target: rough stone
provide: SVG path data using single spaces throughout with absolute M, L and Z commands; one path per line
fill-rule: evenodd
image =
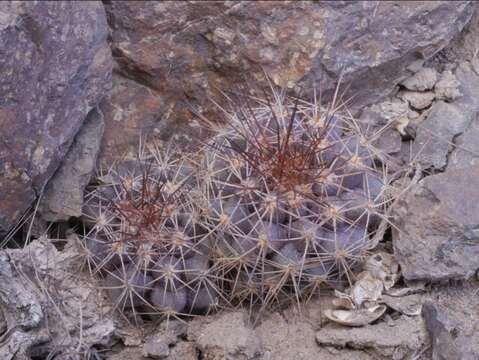
M 354 349 L 367 349 L 369 353 L 377 358 L 384 359 L 410 359 L 428 346 L 428 340 L 423 321 L 420 316 L 414 317 L 401 316 L 399 319 L 389 322 L 384 322 L 359 328 L 352 328 L 332 326 L 327 326 L 316 333 L 316 341 L 322 346 L 329 346 Z
M 60 349 L 62 354 L 81 350 L 87 352 L 92 346 L 111 346 L 115 327 L 112 319 L 108 317 L 104 308 L 97 306 L 102 294 L 92 286 L 90 277 L 86 274 L 78 273 L 80 245 L 72 238 L 61 253 L 48 239 L 35 240 L 23 249 L 0 250 L 0 312 L 4 315 L 10 331 L 2 335 L 0 346 L 0 359 L 31 359 L 32 357 L 45 358 Z
M 350 90 L 346 96 L 353 95 L 356 106 L 372 103 L 388 95 L 397 83 L 411 74 L 406 68 L 411 62 L 431 57 L 468 23 L 473 11 L 472 2 L 430 2 L 412 3 L 400 1 L 383 2 L 257 2 L 253 4 L 249 1 L 229 2 L 190 1 L 186 2 L 120 2 L 112 1 L 105 4 L 112 33 L 112 51 L 118 63 L 117 70 L 127 77 L 150 88 L 160 103 L 159 117 L 166 118 L 179 129 L 187 129 L 191 116 L 189 109 L 193 108 L 211 121 L 218 121 L 219 110 L 211 99 L 223 106 L 225 102 L 221 91 L 233 90 L 247 77 L 249 88 L 267 86 L 264 73 L 277 85 L 294 88 L 298 85 L 307 90 L 304 96 L 311 95 L 314 83 L 323 89 L 323 100 L 329 97 L 341 73 Z M 133 117 L 130 126 L 145 134 L 151 125 L 146 121 L 143 130 L 142 108 L 138 107 L 138 116 Z M 113 101 L 115 114 L 131 105 Z M 132 144 L 125 141 L 117 149 L 119 153 L 127 152 Z M 159 133 L 168 138 L 171 133 L 165 125 Z M 145 111 L 147 118 L 152 108 L 148 106 Z M 106 119 L 113 117 L 105 111 Z
M 408 120 L 408 114 L 410 110 L 407 102 L 394 98 L 396 99 L 389 100 L 376 104 L 370 106 L 364 109 L 360 116 L 361 121 L 371 126 L 372 125 L 382 126 L 391 124 L 398 125 Z
M 475 118 L 467 129 L 454 140 L 455 147 L 449 156 L 448 160 L 447 169 L 467 167 L 470 167 L 479 163 L 479 117 L 476 112 Z
M 408 102 L 411 107 L 417 110 L 423 110 L 429 107 L 432 103 L 434 101 L 435 95 L 433 92 L 406 91 L 405 91 L 401 91 L 398 95 L 403 100 Z
M 58 221 L 67 220 L 71 217 L 80 217 L 82 213 L 83 201 L 83 193 L 86 186 L 89 182 L 96 166 L 96 162 L 102 138 L 104 126 L 103 115 L 96 108 L 90 111 L 84 124 L 76 136 L 74 142 L 65 157 L 62 164 L 47 185 L 39 207 L 39 212 L 44 220 L 51 221 Z
M 100 2 L 79 2 L 59 1 L 55 2 L 0 2 L 0 9 L 0 101 L 0 198 L 0 232 L 6 232 L 11 228 L 39 194 L 62 160 L 89 111 L 98 104 L 103 94 L 109 89 L 112 63 L 110 50 L 107 43 L 108 30 L 104 8 Z
M 337 349 L 329 344 L 320 345 L 322 339 L 334 339 L 339 330 L 327 325 L 317 335 L 316 331 L 321 328 L 321 310 L 325 304 L 316 300 L 312 306 L 307 305 L 309 309 L 306 314 L 299 314 L 291 308 L 281 314 L 277 313 L 268 314 L 254 329 L 244 325 L 244 320 L 247 315 L 243 312 L 230 312 L 196 319 L 188 324 L 188 340 L 197 345 L 203 359 L 208 360 L 224 359 L 235 360 L 255 359 L 260 360 L 271 360 L 275 359 L 292 360 L 308 360 L 312 359 L 331 360 L 346 360 L 350 359 L 365 360 L 371 360 L 378 359 L 378 354 L 393 353 L 397 356 L 412 353 L 412 349 L 419 348 L 419 340 L 426 337 L 424 331 L 419 333 L 418 324 L 422 324 L 420 318 L 398 323 L 394 330 L 400 330 L 400 338 L 389 342 L 380 340 L 377 329 L 388 330 L 385 324 L 378 327 L 371 326 L 363 329 L 371 341 L 363 347 Z M 174 350 L 181 342 L 172 348 L 171 357 Z M 394 357 L 394 359 L 403 359 L 403 357 Z
M 245 325 L 245 314 L 241 312 L 228 313 L 220 314 L 205 321 L 199 321 L 195 324 L 190 324 L 188 331 L 188 340 L 194 340 L 199 348 L 203 353 L 206 359 L 254 359 L 261 353 L 261 343 L 254 331 Z
M 460 84 L 455 75 L 449 70 L 445 70 L 440 76 L 439 80 L 436 84 L 434 88 L 435 97 L 440 100 L 451 101 L 456 99 L 461 96 L 461 92 L 459 90 L 459 86 Z
M 448 153 L 452 150 L 454 138 L 465 130 L 470 122 L 472 114 L 454 105 L 441 101 L 434 103 L 428 116 L 418 125 L 416 138 L 413 147 L 413 153 L 417 155 L 418 162 L 425 168 L 443 169 L 447 163 Z
M 188 118 L 187 109 L 179 103 L 175 104 L 168 102 L 168 97 L 158 91 L 115 73 L 113 77 L 113 89 L 103 100 L 100 106 L 105 116 L 105 132 L 99 157 L 99 164 L 107 167 L 117 160 L 136 157 L 138 153 L 138 147 L 140 143 L 146 143 L 148 139 L 169 139 L 186 144 L 201 136 L 201 131 L 196 120 L 183 123 L 179 120 Z M 180 112 L 184 115 L 179 116 Z
M 198 360 L 199 358 L 197 354 L 196 345 L 194 344 L 195 343 L 182 341 L 182 342 L 177 343 L 175 346 L 170 349 L 170 354 L 167 359 L 168 360 Z
M 471 63 L 472 62 L 461 62 L 456 70 L 455 75 L 460 84 L 459 90 L 462 96 L 456 99 L 454 103 L 458 106 L 464 111 L 476 112 L 479 111 L 479 98 L 477 95 L 479 91 L 479 70 L 475 70 Z
M 448 170 L 444 173 L 431 176 L 425 178 L 398 201 L 394 209 L 397 229 L 393 230 L 393 243 L 395 256 L 400 264 L 404 278 L 408 280 L 423 280 L 438 281 L 450 279 L 467 279 L 472 277 L 479 267 L 479 204 L 478 200 L 479 178 L 479 166 L 475 165 L 467 168 Z
M 142 353 L 144 357 L 156 359 L 170 358 L 169 356 L 173 354 L 172 350 L 179 341 L 179 336 L 186 334 L 186 324 L 176 320 L 165 322 L 163 322 L 158 329 L 155 329 L 153 334 L 146 339 L 142 347 Z M 176 354 L 186 351 L 187 348 L 183 349 L 184 345 L 177 349 Z
M 479 330 L 479 300 L 477 291 L 479 285 L 476 281 L 472 283 L 453 287 L 439 289 L 433 292 L 431 299 L 424 304 L 423 309 L 423 314 L 426 324 L 426 326 L 431 338 L 432 348 L 432 360 L 473 360 L 477 359 L 479 352 L 479 339 L 476 337 Z
M 438 77 L 437 71 L 432 68 L 421 68 L 417 73 L 401 82 L 401 86 L 402 85 L 409 90 L 418 91 L 432 90 L 437 81 Z

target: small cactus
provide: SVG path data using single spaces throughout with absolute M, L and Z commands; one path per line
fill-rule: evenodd
M 149 314 L 154 313 L 173 314 L 208 310 L 216 304 L 217 290 L 208 277 L 209 261 L 208 247 L 204 244 L 207 231 L 198 220 L 198 211 L 190 197 L 191 185 L 191 169 L 184 161 L 176 160 L 169 156 L 165 158 L 156 148 L 147 153 L 143 153 L 140 160 L 123 162 L 109 171 L 107 175 L 100 178 L 104 183 L 93 187 L 87 194 L 83 212 L 84 223 L 87 230 L 84 237 L 87 263 L 91 271 L 103 278 L 104 287 L 119 310 L 131 310 L 136 314 L 142 313 Z
M 323 109 L 316 102 L 310 103 L 290 98 L 283 93 L 274 92 L 274 100 L 249 97 L 237 97 L 232 112 L 226 112 L 227 124 L 206 147 L 201 176 L 205 197 L 210 204 L 206 222 L 217 237 L 211 244 L 216 276 L 223 281 L 221 287 L 229 296 L 229 302 L 257 304 L 263 308 L 282 299 L 293 298 L 299 304 L 309 290 L 318 288 L 321 283 L 335 285 L 345 278 L 352 282 L 353 270 L 365 253 L 373 244 L 371 237 L 381 220 L 386 219 L 384 211 L 387 202 L 384 196 L 387 185 L 385 164 L 378 162 L 379 151 L 371 144 L 375 138 L 350 117 L 341 116 L 332 109 Z
M 206 145 L 196 161 L 177 159 L 171 149 L 165 152 L 154 147 L 142 153 L 138 161 L 124 162 L 102 177 L 103 184 L 94 186 L 87 194 L 83 216 L 86 228 L 85 247 L 90 270 L 103 278 L 107 290 L 118 308 L 139 313 L 168 315 L 206 313 L 220 306 L 245 306 L 262 310 L 291 300 L 299 304 L 315 294 L 324 283 L 335 287 L 345 281 L 353 282 L 355 268 L 375 243 L 371 238 L 381 221 L 388 221 L 385 211 L 389 201 L 385 195 L 388 187 L 386 159 L 372 144 L 376 137 L 350 116 L 346 116 L 332 107 L 324 110 L 316 101 L 308 102 L 286 96 L 283 92 L 273 91 L 273 99 L 239 96 L 235 99 L 232 111 L 225 111 L 227 124 Z

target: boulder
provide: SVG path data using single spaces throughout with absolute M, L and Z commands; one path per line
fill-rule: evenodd
M 395 256 L 400 264 L 404 278 L 408 280 L 420 280 L 439 281 L 453 279 L 467 279 L 472 277 L 479 268 L 479 204 L 479 165 L 474 165 L 469 167 L 456 169 L 449 169 L 444 173 L 427 177 L 421 181 L 407 193 L 404 197 L 399 199 L 394 209 L 396 225 L 393 232 L 393 244 Z
M 18 220 L 39 194 L 60 164 L 89 111 L 96 106 L 106 91 L 110 88 L 112 60 L 107 41 L 108 30 L 104 8 L 100 2 L 79 2 L 60 1 L 56 2 L 0 2 L 0 111 L 0 232 L 7 232 Z
M 73 143 L 64 159 L 62 164 L 46 186 L 39 208 L 39 212 L 44 220 L 49 221 L 62 221 L 67 220 L 71 217 L 80 217 L 82 213 L 84 189 L 91 179 L 96 167 L 96 162 L 102 138 L 104 126 L 103 116 L 99 110 L 95 108 L 88 115 L 83 126 L 77 134 Z
M 168 118 L 168 124 L 175 124 L 175 129 L 197 140 L 198 127 L 190 125 L 192 108 L 212 121 L 217 121 L 222 111 L 211 100 L 224 107 L 225 101 L 222 91 L 234 90 L 248 79 L 247 90 L 258 87 L 267 87 L 266 74 L 274 84 L 296 90 L 301 87 L 303 96 L 312 95 L 314 86 L 320 86 L 323 91 L 323 99 L 329 99 L 341 73 L 350 90 L 344 96 L 354 95 L 354 106 L 373 103 L 389 94 L 396 84 L 412 74 L 407 65 L 417 60 L 429 58 L 446 45 L 468 22 L 473 12 L 473 4 L 469 1 L 449 2 L 445 1 L 412 3 L 400 1 L 380 2 L 302 2 L 196 1 L 180 2 L 112 1 L 105 4 L 112 33 L 112 52 L 118 64 L 117 69 L 123 76 L 151 89 L 151 96 L 160 99 L 161 107 L 156 119 Z M 138 106 L 126 132 L 136 128 L 137 138 L 151 126 L 149 121 L 142 122 L 142 108 Z M 120 154 L 127 153 L 137 145 L 118 134 L 117 147 Z M 113 100 L 111 107 L 115 114 L 131 107 L 131 103 L 118 103 Z M 168 130 L 169 125 L 160 129 L 157 136 L 168 139 L 173 132 Z M 106 113 L 106 133 L 113 117 Z M 144 110 L 147 118 L 152 108 L 148 107 Z M 108 157 L 101 158 L 107 162 L 113 160 Z M 190 143 L 185 136 L 183 143 Z M 112 120 L 111 126 L 119 125 Z

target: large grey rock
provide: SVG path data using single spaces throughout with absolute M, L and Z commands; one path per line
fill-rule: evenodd
M 432 360 L 476 360 L 479 356 L 479 341 L 477 334 L 479 327 L 479 300 L 477 290 L 479 285 L 477 282 L 473 282 L 462 286 L 441 289 L 434 291 L 430 299 L 423 306 L 423 316 L 431 339 L 432 351 Z
M 350 87 L 347 96 L 354 95 L 355 106 L 372 103 L 388 95 L 396 84 L 411 74 L 407 67 L 413 61 L 431 56 L 447 44 L 451 38 L 463 28 L 472 15 L 473 5 L 468 1 L 408 2 L 400 1 L 378 2 L 293 2 L 203 1 L 167 2 L 113 1 L 105 4 L 112 32 L 112 50 L 121 74 L 151 88 L 151 96 L 162 99 L 158 118 L 166 119 L 178 129 L 195 140 L 199 128 L 190 125 L 191 116 L 185 101 L 211 120 L 217 121 L 221 112 L 212 102 L 211 98 L 221 105 L 225 102 L 220 91 L 231 90 L 246 77 L 253 85 L 266 86 L 264 72 L 278 85 L 287 87 L 302 86 L 304 96 L 311 95 L 314 83 L 323 89 L 323 100 L 331 95 L 340 74 L 344 75 L 343 79 Z M 146 133 L 141 116 L 136 116 L 127 131 L 134 129 L 138 133 Z M 116 145 L 120 153 L 128 153 L 136 144 L 119 140 Z M 111 107 L 116 114 L 131 107 L 131 103 L 114 103 Z M 160 129 L 158 136 L 169 137 L 168 125 Z M 111 116 L 105 112 L 107 133 Z
M 433 105 L 430 112 L 425 120 L 418 124 L 417 135 L 413 145 L 413 152 L 417 157 L 417 161 L 425 168 L 443 169 L 447 165 L 448 153 L 453 149 L 453 142 L 454 138 L 465 130 L 471 121 L 472 117 L 472 113 L 461 107 L 441 101 L 437 101 Z
M 444 173 L 427 177 L 418 184 L 404 197 L 398 200 L 395 210 L 395 214 L 398 230 L 393 230 L 393 239 L 394 253 L 401 266 L 402 272 L 406 280 L 417 280 L 422 279 L 436 281 L 451 279 L 466 279 L 472 277 L 479 267 L 479 187 L 479 164 L 465 168 L 448 170 Z
M 74 142 L 65 157 L 62 164 L 46 186 L 39 208 L 39 212 L 44 220 L 51 221 L 58 221 L 67 220 L 71 217 L 80 217 L 82 213 L 83 201 L 83 193 L 86 186 L 89 182 L 96 167 L 96 161 L 102 138 L 104 126 L 103 116 L 98 109 L 92 109 L 88 115 L 82 127 L 76 136 Z
M 67 1 L 49 2 L 0 2 L 0 115 L 0 232 L 9 230 L 30 205 L 56 170 L 90 109 L 97 105 L 104 93 L 109 89 L 112 63 L 110 51 L 106 42 L 108 31 L 104 9 L 100 2 L 71 2 Z

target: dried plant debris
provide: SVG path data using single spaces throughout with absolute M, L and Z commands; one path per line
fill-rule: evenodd
M 389 157 L 372 145 L 380 134 L 354 119 L 337 101 L 327 108 L 320 106 L 316 98 L 311 102 L 290 97 L 273 87 L 272 95 L 263 98 L 234 94 L 230 110 L 223 109 L 227 126 L 214 129 L 217 133 L 197 155 L 181 156 L 171 146 L 165 151 L 153 145 L 142 150 L 138 160 L 121 163 L 99 178 L 100 183 L 90 188 L 86 197 L 83 215 L 85 227 L 85 255 L 90 271 L 100 276 L 116 307 L 136 315 L 162 314 L 169 318 L 184 314 L 206 313 L 225 307 L 247 306 L 253 312 L 293 302 L 300 306 L 324 285 L 337 288 L 354 282 L 360 264 L 379 239 L 390 220 L 387 209 L 394 197 L 391 182 L 397 175 L 389 172 Z
M 384 252 L 379 252 L 370 256 L 365 263 L 365 271 L 359 274 L 356 283 L 351 287 L 347 293 L 335 291 L 336 298 L 332 304 L 338 309 L 326 309 L 323 314 L 333 322 L 348 326 L 364 326 L 378 320 L 386 311 L 388 307 L 404 315 L 415 316 L 421 314 L 422 302 L 422 297 L 417 294 L 408 295 L 409 288 L 393 289 L 400 276 L 400 272 L 399 265 L 392 255 Z

